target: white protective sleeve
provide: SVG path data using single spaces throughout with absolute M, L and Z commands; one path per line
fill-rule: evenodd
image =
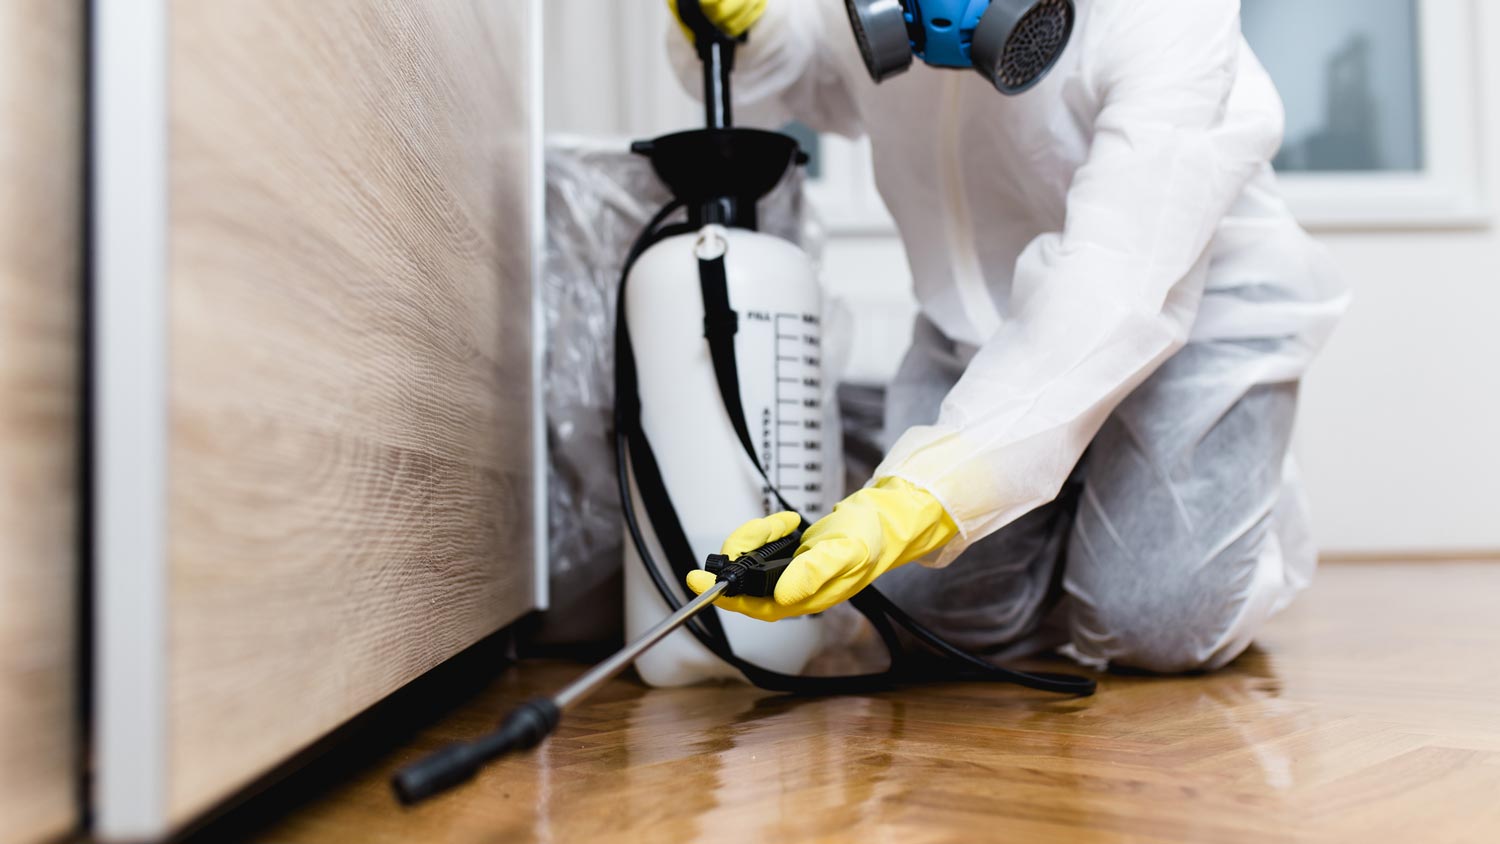
M 1242 47 L 1238 0 L 1140 0 L 1116 4 L 1084 62 L 1101 104 L 1090 150 L 1068 191 L 1064 230 L 1038 236 L 1016 262 L 1008 321 L 986 342 L 944 402 L 936 424 L 912 428 L 899 439 L 875 475 L 901 477 L 933 492 L 953 517 L 962 535 L 926 564 L 944 566 L 973 543 L 1054 497 L 1077 460 L 1114 407 L 1185 342 L 1196 314 L 1208 269 L 1208 247 L 1221 220 L 1253 174 L 1269 160 L 1279 145 L 1284 119 L 1280 106 L 1257 109 L 1233 97 Z
M 817 131 L 837 133 L 853 139 L 863 133 L 856 106 L 841 76 L 830 38 L 852 38 L 851 33 L 835 31 L 828 20 L 828 3 L 805 0 L 769 0 L 762 16 L 747 34 L 747 42 L 737 47 L 732 85 L 736 119 L 740 123 L 775 129 L 796 118 Z M 701 65 L 694 49 L 673 20 L 667 34 L 669 61 L 684 87 L 694 98 L 702 98 Z

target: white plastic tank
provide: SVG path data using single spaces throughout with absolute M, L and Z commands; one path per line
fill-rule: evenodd
M 823 300 L 812 260 L 796 246 L 780 238 L 748 230 L 710 226 L 696 233 L 675 236 L 657 243 L 639 257 L 627 280 L 625 310 L 636 357 L 643 427 L 658 460 L 664 481 L 699 566 L 743 522 L 781 509 L 743 449 L 721 399 L 703 327 L 704 313 L 698 273 L 699 255 L 709 259 L 723 250 L 731 307 L 737 312 L 736 359 L 746 420 L 760 461 L 786 501 L 812 520 L 824 514 L 842 490 L 837 456 L 828 453 L 830 408 L 825 407 L 822 337 Z M 736 655 L 784 674 L 800 672 L 821 646 L 822 622 L 816 618 L 793 618 L 770 624 L 716 609 Z M 709 679 L 741 676 L 684 630 L 678 630 L 635 663 L 641 677 L 652 686 L 677 686 Z M 625 568 L 626 636 L 633 640 L 669 612 L 627 535 Z M 661 555 L 638 494 L 634 502 L 658 566 L 669 583 L 678 581 Z

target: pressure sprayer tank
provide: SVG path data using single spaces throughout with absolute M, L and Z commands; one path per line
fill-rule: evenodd
M 707 224 L 656 243 L 639 256 L 626 281 L 624 311 L 635 353 L 643 430 L 654 450 L 668 492 L 699 567 L 741 523 L 782 509 L 744 450 L 722 400 L 704 328 L 704 307 L 698 263 L 723 255 L 730 307 L 738 314 L 735 352 L 745 417 L 758 460 L 786 502 L 813 519 L 827 511 L 834 474 L 826 453 L 822 341 L 823 297 L 810 256 L 789 241 L 732 224 L 754 221 L 754 201 L 776 184 L 797 151 L 794 140 L 753 130 L 718 130 L 722 142 L 727 131 L 747 142 L 718 145 L 720 149 L 771 149 L 770 160 L 759 162 L 759 184 L 740 187 L 738 212 L 722 215 L 731 225 Z M 784 674 L 800 672 L 821 644 L 821 620 L 796 617 L 771 624 L 715 609 L 736 655 Z M 670 686 L 739 675 L 683 629 L 636 661 L 638 673 L 652 686 Z M 637 637 L 670 613 L 627 534 L 625 576 L 627 640 Z M 694 131 L 640 146 L 680 197 L 726 175 L 721 166 L 706 173 L 703 161 L 684 165 L 670 140 L 715 133 Z M 667 565 L 650 526 L 644 532 L 658 568 L 670 583 L 680 582 Z M 742 155 L 733 163 L 739 180 L 755 175 Z M 636 512 L 645 510 L 631 477 Z M 701 197 L 688 197 L 688 208 L 695 209 Z M 785 140 L 771 144 L 751 134 Z

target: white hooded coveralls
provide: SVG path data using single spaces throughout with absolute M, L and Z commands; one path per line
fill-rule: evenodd
M 1238 0 L 1077 0 L 1077 22 L 1066 52 L 1044 80 L 1024 95 L 1006 98 L 973 71 L 935 69 L 916 61 L 910 71 L 876 86 L 861 63 L 841 0 L 772 0 L 737 56 L 734 91 L 740 114 L 772 126 L 790 117 L 821 131 L 871 138 L 877 184 L 903 238 L 923 319 L 963 362 L 934 419 L 903 432 L 875 474 L 901 477 L 935 494 L 955 520 L 961 536 L 926 563 L 944 567 L 970 547 L 1055 498 L 1091 442 L 1118 405 L 1186 344 L 1277 338 L 1277 349 L 1222 375 L 1244 392 L 1255 384 L 1295 384 L 1344 307 L 1344 292 L 1321 252 L 1297 225 L 1280 197 L 1269 162 L 1282 140 L 1283 112 L 1276 89 L 1240 34 Z M 1220 663 L 1238 653 L 1255 627 L 1304 583 L 1312 561 L 1301 572 L 1232 577 L 1236 583 L 1277 593 L 1236 603 L 1200 659 Z M 695 57 L 674 31 L 673 60 L 690 91 L 698 80 Z M 1276 295 L 1234 295 L 1272 283 Z

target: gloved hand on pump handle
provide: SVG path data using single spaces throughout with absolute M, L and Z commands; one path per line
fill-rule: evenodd
M 765 9 L 767 0 L 701 0 L 701 7 L 705 17 L 723 33 L 733 38 L 737 38 L 744 34 L 761 16 Z M 677 0 L 666 0 L 674 15 L 678 17 L 683 33 L 690 43 L 694 40 L 691 30 L 681 21 L 681 17 L 677 10 Z

